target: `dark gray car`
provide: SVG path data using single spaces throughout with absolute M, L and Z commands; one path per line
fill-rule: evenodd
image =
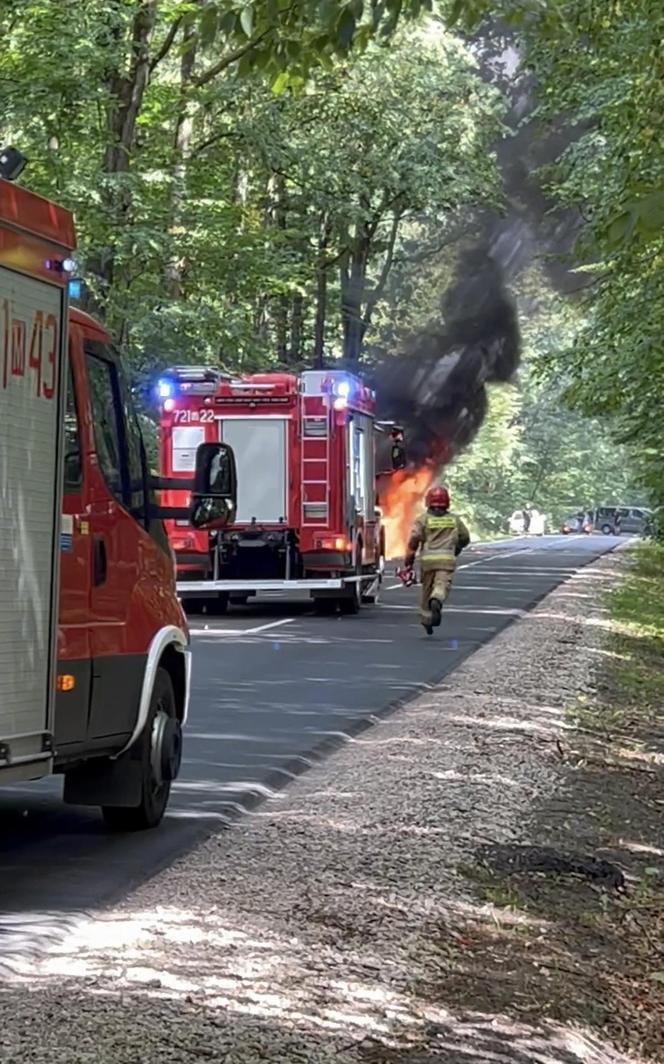
M 608 535 L 630 534 L 635 535 L 642 535 L 648 524 L 651 512 L 647 509 L 640 507 L 600 507 L 595 510 L 594 517 L 594 529 Z

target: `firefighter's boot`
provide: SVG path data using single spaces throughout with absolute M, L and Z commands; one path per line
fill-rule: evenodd
M 431 614 L 431 627 L 440 627 L 442 616 L 442 604 L 440 600 L 436 598 L 432 598 L 429 603 L 429 606 Z

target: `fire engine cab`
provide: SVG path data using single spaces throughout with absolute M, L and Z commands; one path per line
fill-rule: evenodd
M 109 827 L 125 830 L 152 827 L 161 820 L 180 764 L 182 728 L 187 712 L 191 655 L 186 621 L 177 598 L 173 560 L 162 518 L 169 513 L 156 504 L 143 441 L 121 364 L 106 331 L 85 313 L 68 308 L 68 279 L 75 242 L 73 219 L 67 211 L 0 177 L 0 437 L 2 444 L 0 507 L 0 675 L 0 785 L 41 778 L 54 771 L 63 773 L 65 801 L 100 806 Z M 190 513 L 174 512 L 197 526 L 220 527 L 232 519 L 235 485 L 232 451 L 220 444 L 198 452 Z
M 233 526 L 216 533 L 195 532 L 178 521 L 168 522 L 169 537 L 177 559 L 178 591 L 191 608 L 223 613 L 229 601 L 244 602 L 250 595 L 273 590 L 309 592 L 320 611 L 358 612 L 361 602 L 375 600 L 384 561 L 384 542 L 375 495 L 375 395 L 359 378 L 340 371 L 307 371 L 298 376 L 283 371 L 234 378 L 205 367 L 179 366 L 164 372 L 157 384 L 161 413 L 161 470 L 170 479 L 191 477 L 197 447 L 203 442 L 222 441 L 231 445 L 237 458 L 239 491 L 236 519 Z M 168 497 L 169 505 L 185 505 L 186 493 L 175 490 Z

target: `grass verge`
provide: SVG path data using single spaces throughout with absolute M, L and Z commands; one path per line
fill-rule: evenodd
M 532 810 L 528 846 L 514 846 L 510 867 L 492 857 L 462 871 L 479 897 L 492 908 L 493 927 L 469 927 L 471 965 L 464 971 L 460 992 L 472 989 L 510 1013 L 577 1023 L 606 1035 L 621 1050 L 655 1061 L 664 1060 L 664 546 L 648 543 L 614 560 L 623 575 L 604 595 L 605 612 L 591 647 L 592 675 L 586 690 L 566 712 L 568 731 L 560 743 L 561 779 L 558 793 Z

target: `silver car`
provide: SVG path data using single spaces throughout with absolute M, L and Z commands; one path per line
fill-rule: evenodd
M 594 528 L 606 535 L 616 535 L 623 534 L 642 535 L 650 521 L 651 513 L 649 509 L 641 507 L 601 507 L 596 510 L 594 516 Z

